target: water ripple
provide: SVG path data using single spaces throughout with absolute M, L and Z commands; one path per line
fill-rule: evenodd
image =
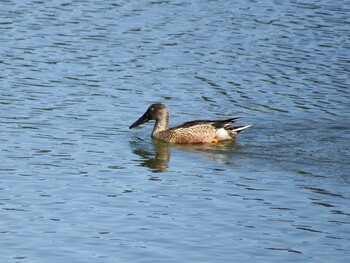
M 346 0 L 296 1 L 273 2 L 261 1 L 128 1 L 4 1 L 0 11 L 0 49 L 1 85 L 0 98 L 1 146 L 0 183 L 2 220 L 0 226 L 0 247 L 2 259 L 7 262 L 38 261 L 63 262 L 79 259 L 84 262 L 137 261 L 167 262 L 240 261 L 245 262 L 346 261 L 349 257 L 349 158 L 349 71 L 350 53 L 349 6 Z M 237 143 L 228 142 L 215 146 L 175 146 L 151 141 L 151 123 L 130 132 L 128 127 L 152 102 L 165 102 L 169 106 L 172 125 L 195 119 L 242 116 L 242 124 L 254 124 L 249 130 L 241 133 Z

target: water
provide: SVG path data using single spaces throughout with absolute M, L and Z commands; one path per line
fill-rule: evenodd
M 347 262 L 350 256 L 349 160 L 350 96 L 349 88 L 350 36 L 349 1 L 44 1 L 2 1 L 0 12 L 0 84 L 1 159 L 0 170 L 0 262 L 294 262 Z M 252 128 L 241 133 L 237 143 L 223 143 L 217 146 L 175 146 L 153 141 L 150 137 L 151 123 L 130 131 L 127 127 L 138 118 L 152 102 L 165 102 L 170 110 L 172 125 L 195 119 L 211 118 L 244 117 L 240 124 L 253 124 Z

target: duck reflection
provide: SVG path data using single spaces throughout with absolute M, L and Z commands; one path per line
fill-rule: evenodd
M 141 157 L 140 164 L 141 166 L 149 168 L 153 172 L 166 172 L 168 167 L 170 156 L 169 144 L 155 139 L 153 139 L 151 144 L 140 139 L 130 142 L 133 153 Z
M 198 155 L 198 154 L 210 160 L 215 162 L 228 164 L 228 158 L 229 160 L 232 153 L 232 149 L 238 150 L 239 146 L 234 142 L 222 142 L 218 144 L 171 144 L 156 139 L 152 139 L 152 142 L 146 141 L 139 138 L 138 139 L 130 141 L 130 145 L 133 153 L 141 157 L 140 161 L 140 165 L 147 168 L 151 171 L 156 173 L 159 172 L 167 172 L 169 164 L 171 152 L 171 149 L 178 149 L 184 151 L 193 153 Z

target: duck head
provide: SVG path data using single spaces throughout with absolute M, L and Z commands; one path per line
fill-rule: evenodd
M 157 104 L 152 104 L 147 110 L 137 121 L 132 124 L 129 128 L 130 129 L 137 127 L 151 120 L 155 120 L 157 124 L 160 121 L 164 120 L 166 123 L 168 120 L 168 113 L 167 109 L 165 105 L 160 103 L 155 103 Z

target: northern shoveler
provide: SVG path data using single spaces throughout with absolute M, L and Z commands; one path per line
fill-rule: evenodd
M 217 143 L 223 140 L 235 140 L 238 133 L 243 130 L 251 126 L 252 125 L 242 126 L 235 126 L 229 125 L 237 121 L 241 118 L 233 118 L 222 120 L 199 120 L 187 122 L 181 125 L 176 126 L 172 128 L 169 128 L 169 115 L 168 110 L 164 104 L 157 103 L 151 105 L 143 115 L 134 123 L 129 128 L 131 129 L 137 127 L 150 120 L 155 120 L 154 128 L 151 137 L 164 141 L 172 143 Z

